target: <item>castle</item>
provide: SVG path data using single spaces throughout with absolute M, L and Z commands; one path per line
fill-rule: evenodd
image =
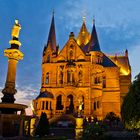
M 120 117 L 121 106 L 123 99 L 128 91 L 129 86 L 131 82 L 131 67 L 129 63 L 128 55 L 128 51 L 126 50 L 123 55 L 118 55 L 108 56 L 101 51 L 100 45 L 96 31 L 95 22 L 94 22 L 91 34 L 87 31 L 85 19 L 83 23 L 77 38 L 72 31 L 67 42 L 61 51 L 57 45 L 56 40 L 55 28 L 54 15 L 53 15 L 51 23 L 50 30 L 47 43 L 44 48 L 43 52 L 42 61 L 42 81 L 40 93 L 34 101 L 34 108 L 37 115 L 40 116 L 42 112 L 46 112 L 49 118 L 63 114 L 82 114 L 82 116 L 95 116 L 99 119 L 103 119 L 108 112 L 113 112 Z

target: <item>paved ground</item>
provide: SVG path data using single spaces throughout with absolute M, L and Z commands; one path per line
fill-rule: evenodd
M 111 135 L 113 140 L 125 140 L 123 139 L 132 140 L 140 140 L 140 137 L 136 134 L 138 133 L 133 132 L 129 132 L 129 131 L 124 130 L 122 131 L 112 131 L 106 132 L 106 135 Z

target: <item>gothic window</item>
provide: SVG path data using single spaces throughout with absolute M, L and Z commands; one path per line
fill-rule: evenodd
M 67 71 L 67 83 L 70 83 L 71 79 L 70 81 L 70 71 Z
M 73 95 L 71 94 L 67 96 L 67 100 L 69 103 L 68 105 L 67 103 L 66 109 L 66 113 L 69 114 L 73 113 L 74 109 L 74 102 Z
M 50 110 L 52 110 L 52 102 L 50 100 Z
M 48 110 L 48 101 L 46 101 L 46 110 Z
M 45 102 L 43 100 L 42 102 L 42 110 L 44 110 L 44 106 Z
M 79 71 L 78 75 L 79 81 L 82 81 L 82 77 L 83 77 L 82 71 Z
M 59 95 L 56 99 L 56 110 L 63 110 L 62 99 L 62 95 Z
M 100 77 L 95 77 L 94 80 L 94 84 L 99 84 L 100 82 Z
M 63 84 L 63 72 L 61 71 L 59 76 L 59 80 L 60 84 Z
M 97 101 L 97 107 L 99 110 L 99 101 Z
M 106 88 L 106 77 L 103 77 L 103 82 L 102 80 L 103 88 Z
M 47 73 L 46 76 L 46 84 L 49 84 L 49 73 Z
M 98 83 L 100 83 L 100 77 L 98 77 L 97 80 Z
M 96 85 L 98 83 L 98 79 L 99 78 L 95 77 L 94 82 Z
M 74 72 L 73 71 L 71 72 L 72 76 L 72 81 L 74 84 L 75 81 L 74 76 Z

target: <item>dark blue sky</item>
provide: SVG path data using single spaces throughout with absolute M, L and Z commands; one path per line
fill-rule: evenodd
M 130 62 L 132 67 L 132 77 L 139 73 L 139 64 L 136 62 L 140 61 L 140 9 L 139 11 L 140 0 L 0 0 L 0 88 L 3 89 L 6 77 L 7 67 L 7 58 L 3 56 L 3 50 L 9 47 L 9 41 L 11 38 L 11 30 L 15 19 L 18 19 L 22 27 L 20 34 L 20 40 L 22 44 L 21 49 L 25 56 L 23 60 L 18 63 L 17 76 L 17 102 L 22 102 L 28 104 L 31 99 L 35 98 L 39 92 L 40 88 L 41 76 L 41 67 L 42 53 L 44 46 L 47 41 L 53 9 L 55 10 L 55 23 L 56 27 L 57 43 L 62 48 L 66 42 L 71 31 L 74 31 L 76 37 L 81 27 L 82 21 L 82 15 L 86 16 L 86 24 L 89 31 L 91 32 L 92 26 L 92 21 L 93 17 L 95 18 L 98 35 L 101 48 L 104 52 L 108 54 L 113 53 L 120 53 L 125 51 L 125 49 L 128 49 L 130 58 Z

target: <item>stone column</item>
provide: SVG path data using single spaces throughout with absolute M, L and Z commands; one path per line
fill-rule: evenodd
M 19 48 L 21 44 L 18 40 L 19 32 L 21 28 L 21 27 L 17 20 L 16 19 L 15 24 L 13 27 L 11 35 L 12 35 L 12 40 L 10 40 L 11 47 L 5 50 L 4 49 L 4 54 L 7 58 L 8 56 L 8 68 L 7 77 L 5 85 L 5 87 L 2 91 L 2 92 L 4 95 L 2 98 L 2 102 L 7 103 L 14 103 L 15 100 L 14 95 L 16 92 L 15 86 L 16 76 L 16 70 L 17 64 L 19 60 L 22 60 L 24 55 L 23 54 L 19 49 Z

